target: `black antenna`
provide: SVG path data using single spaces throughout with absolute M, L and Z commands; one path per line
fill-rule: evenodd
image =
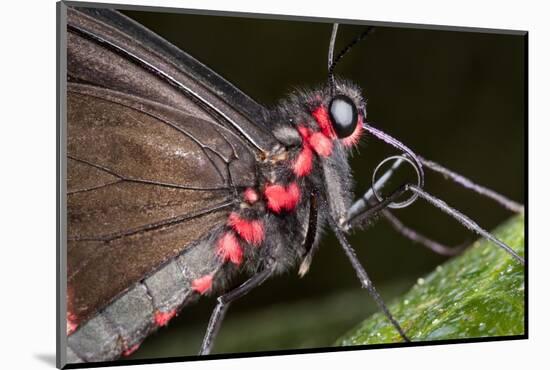
M 333 58 L 334 53 L 335 41 L 338 28 L 338 23 L 334 23 L 331 36 L 329 48 L 328 63 L 328 72 L 331 95 L 334 95 L 335 93 L 334 70 L 337 64 L 342 58 L 348 52 L 359 42 L 367 36 L 374 28 L 373 26 L 369 26 L 360 34 L 345 47 L 339 53 L 336 58 Z
M 329 84 L 331 92 L 331 95 L 334 95 L 335 91 L 335 86 L 333 70 L 334 69 L 333 64 L 333 60 L 335 44 L 338 28 L 339 24 L 338 23 L 334 23 L 330 40 L 328 58 L 328 64 Z

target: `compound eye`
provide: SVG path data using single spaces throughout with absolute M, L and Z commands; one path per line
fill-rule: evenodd
M 329 106 L 329 113 L 333 128 L 339 138 L 345 138 L 351 135 L 356 130 L 358 116 L 357 109 L 353 101 L 348 97 L 344 95 L 338 95 L 333 97 Z

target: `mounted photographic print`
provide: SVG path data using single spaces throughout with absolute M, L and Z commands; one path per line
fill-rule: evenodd
M 58 367 L 84 367 L 99 363 L 107 365 L 352 350 L 527 338 L 525 225 L 527 125 L 527 31 L 476 29 L 438 26 L 145 7 L 62 2 L 58 4 L 58 241 Z

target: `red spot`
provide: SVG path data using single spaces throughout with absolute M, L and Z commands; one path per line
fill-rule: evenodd
M 124 350 L 122 354 L 124 356 L 128 356 L 135 352 L 140 346 L 140 344 L 138 343 Z
M 302 138 L 303 145 L 302 150 L 296 159 L 293 166 L 293 171 L 298 177 L 302 177 L 307 175 L 311 172 L 312 168 L 313 155 L 309 141 L 309 137 L 311 136 L 311 130 L 304 126 L 298 126 L 298 130 Z
M 307 143 L 308 139 L 311 134 L 311 130 L 307 127 L 299 125 L 297 129 L 302 137 L 304 142 Z
M 232 212 L 229 217 L 228 223 L 239 236 L 247 242 L 253 245 L 258 246 L 263 242 L 264 238 L 264 230 L 262 221 L 258 220 L 250 220 L 242 219 L 236 212 Z
M 255 189 L 251 188 L 247 188 L 244 193 L 244 197 L 245 201 L 249 203 L 249 204 L 253 204 L 259 200 L 259 196 Z
M 291 211 L 295 208 L 298 203 L 300 199 L 300 190 L 297 184 L 293 182 L 285 188 L 284 186 L 277 184 L 269 185 L 264 189 L 264 194 L 268 201 L 267 205 L 269 209 L 276 213 L 278 213 L 284 210 Z
M 311 135 L 309 139 L 309 143 L 317 154 L 323 157 L 330 156 L 332 152 L 333 146 L 331 139 L 327 138 L 324 134 L 320 132 L 316 132 Z
M 176 310 L 174 309 L 172 310 L 167 312 L 157 311 L 155 312 L 154 319 L 155 324 L 160 327 L 167 325 L 170 320 L 176 315 Z
M 333 144 L 331 138 L 324 132 L 312 132 L 309 128 L 302 126 L 298 126 L 298 130 L 303 140 L 303 148 L 310 147 L 320 156 L 325 157 L 330 156 L 333 148 Z
M 213 276 L 210 274 L 204 276 L 200 278 L 198 278 L 192 281 L 192 289 L 200 293 L 200 294 L 204 294 L 206 292 L 211 289 L 212 285 Z
M 313 152 L 311 148 L 308 143 L 304 142 L 304 145 L 300 153 L 297 157 L 293 165 L 293 171 L 296 176 L 300 177 L 307 176 L 311 172 L 313 163 Z
M 265 187 L 264 194 L 268 201 L 268 208 L 277 213 L 278 213 L 285 207 L 285 203 L 287 195 L 285 187 L 281 185 L 275 184 L 273 185 L 269 185 Z
M 225 261 L 230 260 L 233 264 L 239 265 L 242 263 L 243 255 L 243 251 L 238 240 L 233 232 L 225 232 L 218 241 L 217 254 Z
M 287 203 L 287 209 L 291 210 L 295 208 L 298 203 L 300 199 L 301 192 L 296 182 L 292 182 L 287 188 L 287 191 L 289 195 L 289 199 Z
M 78 325 L 76 321 L 77 320 L 76 315 L 73 314 L 68 312 L 67 315 L 67 335 L 69 335 L 71 334 L 77 329 Z
M 348 147 L 356 145 L 359 141 L 361 137 L 363 130 L 363 121 L 361 115 L 359 115 L 357 124 L 356 128 L 352 134 L 346 138 L 342 139 L 343 144 Z
M 335 138 L 336 136 L 335 132 L 334 132 L 328 111 L 325 107 L 321 105 L 312 112 L 313 116 L 317 122 L 322 132 L 326 137 L 331 138 Z

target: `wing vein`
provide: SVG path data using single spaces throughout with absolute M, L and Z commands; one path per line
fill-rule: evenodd
M 216 211 L 231 207 L 235 203 L 234 199 L 229 201 L 226 201 L 205 209 L 188 214 L 165 219 L 154 223 L 147 224 L 120 232 L 113 233 L 101 236 L 87 236 L 71 237 L 67 239 L 70 241 L 99 241 L 107 243 L 111 242 L 114 240 L 134 235 L 139 233 L 146 232 L 162 228 L 168 226 L 176 225 L 191 219 L 206 215 Z
M 118 178 L 120 180 L 94 187 L 67 192 L 68 195 L 94 190 L 104 187 L 113 185 L 122 182 L 127 182 L 145 184 L 177 189 L 203 191 L 230 191 L 231 189 L 227 187 L 201 187 L 186 185 L 181 185 L 161 182 L 157 181 L 133 178 L 123 176 L 108 168 L 67 154 L 67 158 L 90 166 L 110 174 Z

